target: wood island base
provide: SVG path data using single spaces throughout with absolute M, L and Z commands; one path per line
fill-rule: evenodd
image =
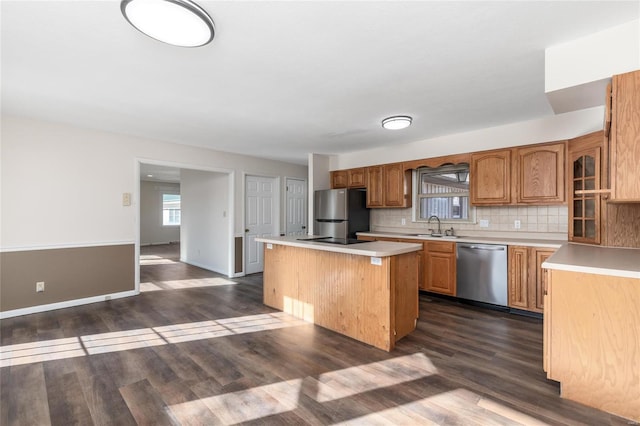
M 269 243 L 264 246 L 264 304 L 292 315 L 384 350 L 391 351 L 397 341 L 415 329 L 418 316 L 418 251 L 381 257 L 322 250 Z

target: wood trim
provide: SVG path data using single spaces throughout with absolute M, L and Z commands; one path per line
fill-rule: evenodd
M 408 161 L 403 162 L 403 167 L 405 171 L 417 169 L 421 167 L 438 167 L 449 164 L 456 164 L 465 163 L 469 164 L 471 160 L 471 153 L 465 153 L 461 154 L 457 154 L 437 157 L 420 159 L 416 160 Z

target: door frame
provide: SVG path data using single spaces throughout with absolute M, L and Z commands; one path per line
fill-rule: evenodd
M 280 175 L 272 175 L 260 173 L 252 173 L 242 171 L 242 183 L 241 187 L 242 199 L 242 245 L 242 254 L 243 258 L 242 265 L 243 267 L 242 274 L 237 274 L 242 276 L 246 275 L 246 232 L 244 231 L 246 228 L 246 190 L 247 176 L 263 177 L 264 178 L 274 179 L 277 202 L 273 204 L 275 208 L 274 215 L 277 219 L 275 222 L 275 227 L 274 234 L 281 235 L 281 219 L 280 214 L 282 207 L 282 199 L 281 194 L 282 190 L 281 186 L 282 182 Z
M 287 200 L 289 192 L 288 191 L 288 181 L 293 180 L 302 181 L 306 186 L 306 195 L 304 205 L 304 220 L 308 222 L 309 199 L 309 187 L 307 179 L 288 176 L 285 176 L 284 181 L 285 194 L 284 201 L 284 234 L 287 235 L 288 213 L 288 204 Z M 305 229 L 307 235 L 309 232 L 309 224 L 307 223 Z
M 134 165 L 135 181 L 133 198 L 134 214 L 134 225 L 135 245 L 134 252 L 135 274 L 134 278 L 135 282 L 135 294 L 140 294 L 140 222 L 141 218 L 140 205 L 140 164 L 147 164 L 199 171 L 227 174 L 229 182 L 228 185 L 228 204 L 227 208 L 229 220 L 229 225 L 228 234 L 229 238 L 227 245 L 229 253 L 228 266 L 228 277 L 234 277 L 234 230 L 235 212 L 234 214 L 235 198 L 234 186 L 235 178 L 235 170 L 231 169 L 208 167 L 193 164 L 152 159 L 141 157 L 134 157 Z

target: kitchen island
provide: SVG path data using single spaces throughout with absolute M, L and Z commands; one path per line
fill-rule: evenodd
M 385 242 L 373 242 L 345 245 L 299 240 L 295 237 L 263 237 L 256 240 L 264 243 L 264 304 L 326 328 L 387 351 L 393 350 L 395 342 L 415 329 L 418 313 L 418 251 L 423 248 L 420 244 Z
M 552 273 L 545 292 L 544 311 L 544 367 L 548 377 L 561 383 L 561 396 L 636 421 L 640 421 L 640 249 L 601 247 L 570 243 L 564 245 L 542 265 Z

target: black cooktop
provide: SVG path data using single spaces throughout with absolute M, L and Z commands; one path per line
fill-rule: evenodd
M 323 237 L 305 237 L 301 238 L 297 238 L 297 240 L 304 241 L 315 241 L 324 243 L 337 244 L 345 245 L 352 244 L 363 243 L 368 241 L 359 240 L 350 238 L 344 239 L 345 238 Z

